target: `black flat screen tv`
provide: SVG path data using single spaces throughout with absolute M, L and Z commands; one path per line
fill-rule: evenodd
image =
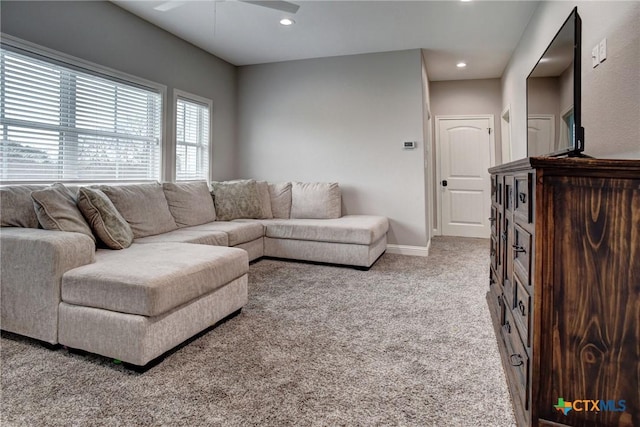
M 584 149 L 584 131 L 581 125 L 581 20 L 575 7 L 541 57 L 527 78 L 527 156 L 581 156 Z

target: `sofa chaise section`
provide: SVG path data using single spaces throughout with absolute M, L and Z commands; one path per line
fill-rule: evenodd
M 349 265 L 368 268 L 386 251 L 388 224 L 387 217 L 360 215 L 347 215 L 339 218 L 327 219 L 309 219 L 265 220 L 261 221 L 265 228 L 264 254 L 270 257 Z
M 214 246 L 167 242 L 163 243 L 133 244 L 130 248 L 120 251 L 97 250 L 96 262 L 65 272 L 62 281 L 62 300 L 59 317 L 59 342 L 71 348 L 83 350 L 142 366 L 194 335 L 242 308 L 247 302 L 248 255 L 244 250 Z

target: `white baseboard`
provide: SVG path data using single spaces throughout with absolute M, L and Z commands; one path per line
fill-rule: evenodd
M 431 242 L 429 241 L 428 245 L 423 247 L 421 246 L 414 246 L 391 244 L 387 244 L 387 248 L 386 252 L 392 254 L 427 257 L 429 253 L 430 245 Z

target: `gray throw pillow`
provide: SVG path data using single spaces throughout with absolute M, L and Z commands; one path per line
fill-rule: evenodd
M 131 227 L 135 238 L 139 238 L 164 233 L 178 228 L 170 210 L 161 185 L 156 183 L 148 184 L 131 184 L 116 186 L 101 186 L 97 187 L 105 193 L 113 203 L 117 210 Z
M 7 227 L 38 228 L 39 225 L 37 216 L 34 207 L 34 203 L 31 194 L 33 191 L 45 189 L 46 185 L 16 185 L 12 186 L 0 187 L 0 227 Z
M 90 237 L 95 243 L 95 239 L 90 228 L 78 208 L 73 193 L 60 183 L 55 183 L 50 187 L 32 192 L 31 196 L 38 220 L 44 229 L 82 233 Z
M 100 190 L 87 188 L 79 188 L 77 206 L 87 221 L 98 238 L 108 247 L 112 249 L 123 249 L 128 247 L 132 244 L 133 238 L 133 233 L 129 225 L 112 203 L 105 193 Z
M 171 213 L 178 227 L 195 226 L 211 222 L 216 220 L 216 213 L 212 196 L 210 193 L 208 184 L 204 181 L 196 182 L 168 183 L 162 183 L 164 193 Z
M 247 218 L 260 218 L 262 214 L 262 207 L 257 185 L 255 180 L 237 180 L 239 181 L 216 182 L 212 182 L 214 201 L 216 211 L 217 219 L 223 221 L 229 221 L 234 219 Z
M 268 186 L 269 191 L 273 218 L 282 219 L 290 219 L 292 196 L 292 186 L 290 182 L 286 182 L 284 183 L 269 183 Z
M 294 182 L 292 185 L 292 195 L 291 218 L 330 219 L 340 218 L 341 214 L 341 192 L 338 183 L 304 183 Z

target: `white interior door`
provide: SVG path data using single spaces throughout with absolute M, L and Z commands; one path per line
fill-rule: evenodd
M 528 117 L 528 134 L 527 141 L 528 147 L 527 156 L 539 156 L 548 154 L 555 151 L 555 119 L 554 115 L 533 115 Z
M 485 118 L 439 118 L 438 123 L 438 145 L 440 152 L 440 181 L 442 234 L 451 236 L 480 237 L 488 238 L 490 234 L 490 177 L 488 171 L 493 159 L 493 117 Z

